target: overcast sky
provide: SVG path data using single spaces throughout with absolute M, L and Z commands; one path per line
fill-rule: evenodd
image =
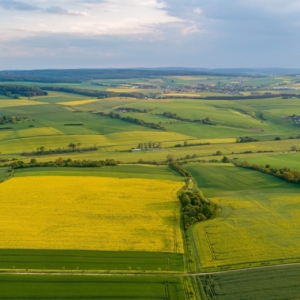
M 96 0 L 0 0 L 0 69 L 82 68 L 129 67 L 165 67 L 172 66 L 213 68 L 236 67 L 277 67 L 300 68 L 300 0 Z

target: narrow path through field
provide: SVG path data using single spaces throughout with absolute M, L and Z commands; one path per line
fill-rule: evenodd
M 263 269 L 279 268 L 289 266 L 299 266 L 300 268 L 300 263 L 291 263 L 289 264 L 281 264 L 277 265 L 256 267 L 244 268 L 232 270 L 228 270 L 211 272 L 187 273 L 169 273 L 165 272 L 155 273 L 124 273 L 90 272 L 61 272 L 61 270 L 52 270 L 49 272 L 40 272 L 39 270 L 23 271 L 19 271 L 11 272 L 11 270 L 4 269 L 0 269 L 0 275 L 29 275 L 52 276 L 106 276 L 110 277 L 111 276 L 120 277 L 124 276 L 133 277 L 167 277 L 165 276 L 172 277 L 193 277 L 210 275 L 242 272 L 254 270 Z

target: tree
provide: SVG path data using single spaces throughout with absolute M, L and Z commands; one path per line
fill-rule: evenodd
M 279 137 L 275 137 L 275 140 L 281 140 L 281 138 Z
M 30 161 L 30 164 L 36 164 L 37 162 L 36 158 L 32 158 Z
M 291 146 L 291 150 L 293 151 L 297 151 L 298 150 L 297 146 Z
M 216 151 L 215 155 L 222 155 L 223 154 L 222 151 L 218 151 L 220 150 Z
M 294 174 L 290 172 L 284 172 L 283 174 L 283 178 L 288 181 L 292 181 L 294 178 Z
M 166 157 L 168 162 L 170 162 L 174 161 L 174 155 L 172 154 L 168 154 Z
M 67 146 L 73 150 L 75 150 L 76 146 L 76 144 L 75 143 L 71 143 Z
M 223 163 L 229 163 L 230 162 L 229 157 L 228 159 L 225 155 L 222 160 Z

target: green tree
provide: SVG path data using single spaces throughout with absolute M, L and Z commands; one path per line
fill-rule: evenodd
M 224 156 L 222 160 L 223 163 L 229 163 L 230 161 L 228 157 Z
M 174 161 L 174 155 L 172 154 L 168 154 L 166 157 L 168 162 L 170 162 Z
M 288 181 L 290 181 L 294 180 L 294 174 L 290 172 L 284 172 L 283 174 L 283 178 Z

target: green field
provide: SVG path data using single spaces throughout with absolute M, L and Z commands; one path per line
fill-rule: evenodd
M 44 276 L 34 275 L 30 276 L 22 275 L 0 275 L 0 290 L 2 299 L 101 299 L 105 300 L 112 299 L 134 299 L 138 300 L 151 299 L 161 299 L 180 300 L 184 299 L 184 292 L 180 278 L 158 277 L 143 278 L 143 277 L 120 277 L 70 276 Z
M 14 177 L 35 176 L 95 176 L 106 177 L 129 178 L 140 178 L 155 179 L 170 180 L 179 181 L 184 179 L 178 173 L 172 170 L 167 166 L 160 166 L 132 165 L 120 166 L 108 166 L 100 168 L 79 168 L 73 167 L 65 168 L 53 167 L 35 168 L 17 169 L 14 173 Z M 6 174 L 3 170 L 3 177 L 5 173 Z
M 0 160 L 0 182 L 14 176 L 12 180 L 1 183 L 10 185 L 11 196 L 22 190 L 29 194 L 13 210 L 11 198 L 2 197 L 3 211 L 11 214 L 0 230 L 0 236 L 6 236 L 0 255 L 0 299 L 138 299 L 199 300 L 224 299 L 300 299 L 300 291 L 298 287 L 299 266 L 285 264 L 300 262 L 300 251 L 299 186 L 259 172 L 221 163 L 223 156 L 255 164 L 300 170 L 299 153 L 291 150 L 292 145 L 299 147 L 300 127 L 289 116 L 299 113 L 298 90 L 276 90 L 280 85 L 298 87 L 299 76 L 247 76 L 239 77 L 231 76 L 168 76 L 140 78 L 89 80 L 78 83 L 8 82 L 17 85 L 63 87 L 121 93 L 139 93 L 145 96 L 100 98 L 61 92 L 48 92 L 48 96 L 14 99 L 0 95 Z M 161 180 L 169 180 L 180 189 L 187 180 L 167 165 L 168 159 L 180 162 L 189 161 L 182 166 L 191 173 L 205 197 L 219 206 L 220 212 L 213 220 L 193 224 L 185 233 L 179 217 L 181 207 L 174 187 L 171 194 L 176 207 L 170 215 L 162 215 L 169 204 L 163 204 L 158 196 L 153 197 L 154 204 L 140 206 L 150 197 L 146 192 L 160 193 Z M 97 167 L 32 167 L 16 169 L 11 173 L 9 164 L 19 159 L 27 163 L 34 157 L 39 162 L 55 162 L 58 158 L 85 161 L 113 159 L 119 162 L 117 166 Z M 81 148 L 97 146 L 97 150 L 84 152 L 76 151 L 64 154 L 24 155 L 42 146 L 47 149 L 68 148 L 69 143 L 80 144 Z M 24 232 L 32 235 L 21 234 L 17 246 L 7 247 L 14 231 L 13 219 L 18 225 L 17 234 L 23 230 L 27 219 L 33 221 Z M 59 205 L 53 210 L 58 219 L 51 225 L 39 212 L 41 208 L 48 216 L 55 199 Z M 140 143 L 162 143 L 162 149 L 134 152 Z M 181 246 L 180 254 L 170 253 L 172 249 L 164 248 L 173 235 Z M 83 239 L 89 237 L 83 248 L 79 247 L 69 233 L 63 239 L 58 237 L 64 232 L 71 232 Z M 113 112 L 132 119 L 127 121 L 100 115 L 96 112 Z M 62 241 L 58 248 L 51 248 L 46 232 L 53 229 L 54 241 Z M 162 216 L 157 229 L 144 230 L 158 214 Z M 36 182 L 44 183 L 41 194 L 49 188 L 47 195 L 37 196 Z M 237 139 L 246 136 L 256 138 L 256 142 L 236 143 Z M 179 118 L 190 119 L 183 121 L 162 116 L 164 112 L 176 113 Z M 197 270 L 203 272 L 218 272 L 207 276 L 189 275 Z M 149 112 L 124 112 L 121 107 L 141 109 Z M 156 237 L 161 237 L 161 248 L 154 253 Z M 179 147 L 174 145 L 182 144 L 210 143 L 206 145 Z M 195 99 L 195 97 L 225 97 L 221 100 Z M 163 126 L 167 131 L 150 128 L 148 123 Z M 60 195 L 55 185 L 63 185 L 59 200 L 49 194 Z M 74 223 L 66 218 L 75 213 L 78 218 Z M 150 182 L 147 191 L 145 179 L 157 180 L 156 185 Z M 193 178 L 185 188 L 196 189 Z M 164 224 L 178 224 L 170 229 L 163 229 Z M 30 245 L 30 239 L 36 241 L 36 251 Z M 27 181 L 36 176 L 31 189 Z M 97 218 L 97 225 L 84 225 Z M 201 120 L 209 118 L 212 125 L 205 124 Z M 62 201 L 69 192 L 70 202 Z M 267 93 L 277 98 L 262 98 Z M 81 202 L 90 191 L 91 198 Z M 282 97 L 281 93 L 291 94 L 290 98 Z M 83 184 L 76 184 L 81 175 Z M 144 247 L 134 249 L 135 243 Z M 132 184 L 123 184 L 127 180 L 132 180 Z M 129 202 L 135 192 L 137 198 Z M 51 176 L 52 185 L 45 176 Z M 251 96 L 256 99 L 247 99 L 243 96 Z M 82 200 L 75 203 L 76 196 Z M 238 100 L 227 100 L 233 96 Z M 32 215 L 35 206 L 37 214 Z M 22 196 L 14 196 L 15 201 Z
M 232 166 L 190 164 L 185 168 L 192 173 L 204 195 L 221 207 L 221 212 L 218 217 L 209 222 L 198 223 L 193 227 L 192 232 L 199 258 L 203 268 L 209 268 L 214 267 L 225 268 L 266 265 L 277 263 L 300 262 L 300 245 L 295 238 L 300 232 L 299 228 L 300 222 L 298 217 L 299 201 L 299 186 L 256 171 L 243 169 Z
M 75 271 L 123 271 L 131 272 L 146 271 L 183 271 L 183 254 L 165 253 L 141 252 L 108 252 L 98 251 L 66 250 L 0 250 L 0 270 L 47 270 L 58 270 L 62 271 L 66 270 Z
M 272 167 L 281 168 L 285 167 L 289 168 L 293 170 L 300 170 L 300 163 L 299 158 L 300 154 L 298 153 L 291 153 L 293 154 L 273 155 L 275 156 L 263 157 L 250 157 L 245 160 L 252 164 L 264 165 L 268 164 L 272 166 Z M 241 160 L 239 161 L 245 161 L 243 160 L 239 159 Z
M 0 182 L 9 178 L 10 174 L 10 170 L 7 168 L 2 167 L 1 169 L 0 167 Z
M 300 287 L 298 283 L 298 279 L 300 275 L 300 270 L 299 265 L 292 265 L 286 266 L 271 268 L 244 270 L 228 273 L 204 276 L 196 278 L 203 287 L 206 292 L 207 299 L 232 300 L 249 300 L 266 299 L 271 300 L 300 299 Z

